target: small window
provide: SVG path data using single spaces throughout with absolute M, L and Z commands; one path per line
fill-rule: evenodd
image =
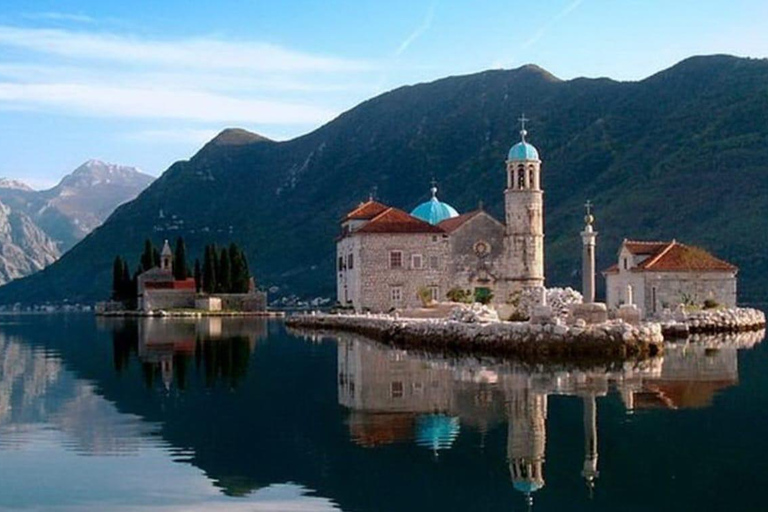
M 625 258 L 623 258 L 623 269 L 626 270 L 628 269 L 628 260 L 625 256 Z
M 411 256 L 411 260 L 412 268 L 415 269 L 422 269 L 423 267 L 423 259 L 421 254 L 414 254 Z
M 390 251 L 390 268 L 403 268 L 403 258 L 402 251 Z
M 344 262 L 343 257 L 340 256 L 338 259 L 338 270 L 341 271 L 344 269 Z
M 390 292 L 391 300 L 393 303 L 398 304 L 402 301 L 402 287 L 396 286 L 397 287 L 392 287 Z
M 436 235 L 432 235 L 431 240 L 432 238 L 432 242 L 438 242 L 438 236 Z
M 431 298 L 432 300 L 436 302 L 440 300 L 439 288 L 437 285 L 433 285 L 429 287 Z
M 349 270 L 352 270 L 354 267 L 354 259 L 353 254 L 349 254 L 347 258 L 347 266 Z
M 430 269 L 437 270 L 439 267 L 439 257 L 437 256 L 430 256 L 429 263 Z
M 391 398 L 402 398 L 404 394 L 404 387 L 402 381 L 395 381 L 391 383 Z

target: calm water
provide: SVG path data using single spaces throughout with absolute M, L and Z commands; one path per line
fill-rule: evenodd
M 670 346 L 664 358 L 644 364 L 574 371 L 472 359 L 452 360 L 390 350 L 350 335 L 328 338 L 287 332 L 280 322 L 211 319 L 199 322 L 98 320 L 85 316 L 3 317 L 0 327 L 0 509 L 93 511 L 128 510 L 302 511 L 557 510 L 764 510 L 768 459 L 768 347 L 759 335 Z

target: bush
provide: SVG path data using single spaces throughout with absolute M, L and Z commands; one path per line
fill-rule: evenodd
M 467 290 L 462 289 L 457 287 L 454 287 L 448 291 L 446 295 L 449 300 L 453 302 L 462 303 L 472 303 L 472 294 Z
M 429 287 L 423 286 L 418 289 L 417 295 L 421 302 L 424 307 L 428 307 L 433 303 L 432 296 L 432 291 Z
M 485 305 L 489 304 L 492 300 L 494 296 L 490 289 L 481 287 L 475 289 L 474 300 L 479 303 Z
M 720 306 L 718 302 L 713 299 L 709 298 L 703 302 L 704 309 L 715 309 L 719 307 Z

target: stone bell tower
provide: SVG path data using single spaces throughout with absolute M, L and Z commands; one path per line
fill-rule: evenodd
M 505 192 L 505 214 L 506 218 L 505 247 L 507 258 L 505 277 L 509 294 L 527 288 L 544 287 L 544 259 L 543 192 L 541 188 L 540 173 L 541 163 L 537 149 L 526 141 L 527 132 L 525 128 L 526 119 L 524 115 L 520 118 L 521 126 L 521 140 L 510 148 L 506 162 L 507 176 L 507 186 Z

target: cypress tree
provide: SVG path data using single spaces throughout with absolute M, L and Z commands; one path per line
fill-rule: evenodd
M 174 257 L 174 262 L 173 266 L 174 276 L 176 280 L 184 280 L 189 277 L 186 256 L 186 249 L 184 241 L 182 237 L 177 237 Z
M 202 286 L 202 271 L 199 259 L 195 259 L 194 268 L 194 277 L 196 288 L 197 293 L 200 293 Z
M 156 248 L 152 247 L 152 267 L 150 268 L 160 267 L 161 265 L 161 256 L 160 251 Z
M 153 266 L 153 255 L 154 249 L 152 243 L 149 239 L 146 239 L 144 245 L 144 251 L 141 257 L 141 265 L 142 271 L 150 270 Z
M 218 279 L 222 293 L 232 293 L 232 281 L 231 262 L 229 257 L 229 253 L 226 248 L 222 248 L 219 261 L 220 271 Z
M 135 288 L 132 284 L 132 281 L 127 261 L 123 260 L 123 265 L 121 282 L 122 292 L 123 299 L 129 299 L 135 297 Z
M 247 280 L 244 279 L 244 270 L 241 257 L 241 252 L 235 243 L 231 243 L 228 250 L 231 268 L 230 267 L 231 277 L 231 288 L 233 293 L 244 293 L 244 285 Z M 247 289 L 247 284 L 245 286 Z
M 120 256 L 116 256 L 113 265 L 112 292 L 112 296 L 113 300 L 121 300 L 123 297 L 123 262 Z
M 215 258 L 212 248 L 209 244 L 205 249 L 205 252 L 203 268 L 203 289 L 205 293 L 214 293 L 216 289 Z
M 220 261 L 218 251 L 216 244 L 211 244 L 211 257 L 213 265 L 214 273 L 214 283 L 213 292 L 221 292 L 221 284 L 220 282 L 221 278 L 221 274 Z
M 245 291 L 247 292 L 249 287 L 252 276 L 250 272 L 247 258 L 245 252 L 241 252 L 241 258 L 243 267 L 243 271 L 245 276 Z M 254 285 L 256 284 L 254 278 Z

